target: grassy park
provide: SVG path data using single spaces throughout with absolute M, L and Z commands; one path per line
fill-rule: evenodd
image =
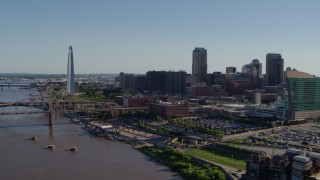
M 224 180 L 226 179 L 224 174 L 219 170 L 215 167 L 211 167 L 208 165 L 202 165 L 193 161 L 192 158 L 184 153 L 178 151 L 173 149 L 162 149 L 155 147 L 143 147 L 139 149 L 141 151 L 152 158 L 168 166 L 174 171 L 178 172 L 183 178 L 193 180 L 205 180 L 207 179 Z
M 246 160 L 250 159 L 250 154 L 239 152 L 218 147 L 215 148 L 211 150 L 207 148 L 195 149 L 191 149 L 187 151 L 187 153 L 198 157 L 209 161 L 212 161 L 219 164 L 244 170 L 246 167 Z M 233 154 L 233 159 L 232 157 Z

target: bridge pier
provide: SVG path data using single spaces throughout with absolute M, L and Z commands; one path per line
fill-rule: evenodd
M 49 136 L 52 140 L 53 136 L 53 126 L 49 126 Z
M 49 125 L 51 128 L 54 124 L 53 125 L 54 117 L 54 113 L 53 112 L 49 112 L 48 116 L 49 114 Z

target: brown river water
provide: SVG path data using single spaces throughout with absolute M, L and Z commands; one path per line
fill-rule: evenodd
M 140 180 L 159 179 L 182 179 L 178 176 L 171 172 L 169 168 L 155 162 L 140 152 L 132 148 L 132 146 L 127 144 L 92 136 L 78 125 L 74 124 L 70 119 L 58 114 L 55 120 L 53 129 L 48 126 L 48 118 L 47 114 L 26 114 L 24 115 L 0 115 L 0 180 L 23 179 L 39 180 L 62 179 L 120 179 L 135 179 Z M 20 89 L 19 88 L 3 88 L 0 92 L 0 102 L 7 102 L 25 99 L 31 93 L 36 93 L 35 90 Z M 79 151 L 73 152 L 67 150 L 72 146 L 76 146 Z M 45 148 L 50 144 L 54 144 L 55 148 L 53 151 Z M 34 134 L 39 139 L 36 141 L 29 140 Z

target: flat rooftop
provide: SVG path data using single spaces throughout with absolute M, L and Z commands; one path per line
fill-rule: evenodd
M 304 72 L 296 71 L 286 71 L 287 77 L 288 78 L 315 78 L 315 76 L 309 74 Z

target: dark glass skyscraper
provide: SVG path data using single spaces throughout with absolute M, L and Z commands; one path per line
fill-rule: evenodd
M 266 56 L 266 67 L 267 85 L 270 86 L 274 86 L 276 85 L 283 84 L 284 65 L 284 60 L 281 56 L 281 54 L 268 53 Z
M 198 78 L 198 81 L 206 82 L 207 74 L 207 51 L 205 48 L 201 48 L 197 47 L 193 50 L 192 68 L 192 75 L 193 75 Z
M 67 77 L 67 92 L 71 94 L 74 94 L 75 93 L 75 89 L 74 74 L 74 68 L 73 53 L 72 46 L 69 46 L 68 58 L 68 62 Z

